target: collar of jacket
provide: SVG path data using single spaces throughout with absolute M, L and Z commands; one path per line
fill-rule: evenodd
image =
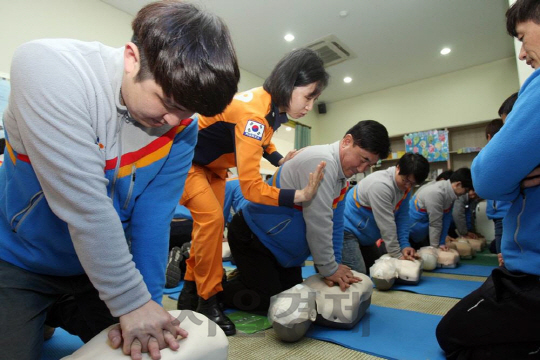
M 271 103 L 270 112 L 266 115 L 266 119 L 273 129 L 274 133 L 281 125 L 282 124 L 288 122 L 289 120 L 286 113 L 281 113 L 279 112 L 279 108 L 273 103 Z

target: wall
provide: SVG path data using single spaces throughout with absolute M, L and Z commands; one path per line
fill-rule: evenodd
M 515 38 L 514 39 L 514 43 L 515 53 L 517 65 L 517 69 L 519 76 L 519 82 L 521 87 L 527 78 L 534 72 L 534 69 L 528 65 L 527 65 L 525 61 L 520 61 L 519 59 L 519 55 L 521 48 L 522 43 Z M 509 0 L 509 5 L 511 6 L 515 1 L 516 0 Z
M 42 38 L 73 38 L 88 41 L 98 41 L 114 47 L 122 47 L 132 36 L 131 25 L 132 16 L 114 8 L 109 5 L 97 0 L 50 0 L 44 1 L 18 0 L 16 1 L 2 1 L 2 21 L 0 21 L 0 46 L 2 50 L 0 58 L 0 73 L 9 73 L 12 55 L 19 45 L 30 40 Z
M 333 103 L 327 104 L 327 114 L 317 116 L 317 128 L 312 134 L 313 143 L 326 143 L 341 138 L 346 130 L 360 120 L 369 119 L 377 120 L 386 126 L 391 136 L 415 131 L 469 124 L 497 117 L 497 111 L 503 101 L 511 94 L 519 89 L 515 58 L 508 58 L 459 71 L 372 93 Z

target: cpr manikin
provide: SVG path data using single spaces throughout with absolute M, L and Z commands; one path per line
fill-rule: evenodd
M 487 244 L 486 240 L 484 237 L 480 237 L 476 239 L 465 237 L 460 237 L 456 240 L 466 240 L 476 252 L 480 252 L 484 250 L 486 248 Z
M 319 273 L 310 277 L 303 282 L 271 298 L 268 316 L 277 336 L 283 341 L 292 342 L 297 341 L 303 337 L 313 322 L 319 325 L 336 328 L 349 329 L 355 326 L 364 315 L 370 304 L 373 290 L 373 283 L 366 275 L 353 271 L 354 275 L 363 281 L 354 283 L 345 291 L 341 291 L 339 286 L 328 287 Z
M 468 240 L 462 238 L 458 239 L 454 239 L 447 236 L 446 244 L 449 249 L 454 249 L 458 252 L 461 259 L 472 259 L 476 254 L 476 252 L 471 245 Z
M 429 246 L 423 247 L 416 253 L 423 259 L 423 270 L 429 271 L 433 270 L 437 267 L 448 268 L 455 268 L 458 263 L 460 258 L 458 253 L 455 249 L 442 250 L 442 249 Z
M 186 338 L 179 340 L 180 347 L 176 352 L 168 348 L 161 350 L 161 360 L 168 360 L 199 359 L 201 360 L 210 359 L 227 359 L 228 353 L 228 341 L 226 336 L 222 329 L 204 315 L 188 310 L 174 310 L 168 312 L 173 316 L 180 320 L 182 328 L 186 330 L 189 334 Z M 71 355 L 63 358 L 63 360 L 93 360 L 97 359 L 116 360 L 130 360 L 129 356 L 123 354 L 121 347 L 117 349 L 112 348 L 108 339 L 108 332 L 114 325 L 102 331 L 78 350 Z M 146 353 L 142 353 L 142 359 L 150 359 L 150 356 Z
M 387 290 L 391 288 L 395 281 L 406 284 L 416 285 L 420 281 L 422 270 L 422 261 L 416 260 L 401 260 L 394 258 L 387 254 L 385 254 L 378 259 L 370 269 L 370 274 L 375 285 L 380 290 Z

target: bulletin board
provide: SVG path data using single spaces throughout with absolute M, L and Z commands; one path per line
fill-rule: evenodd
M 430 162 L 434 162 L 447 161 L 449 156 L 448 135 L 448 130 L 431 130 L 429 131 L 418 132 L 404 135 L 405 147 L 406 152 L 417 153 L 422 155 Z

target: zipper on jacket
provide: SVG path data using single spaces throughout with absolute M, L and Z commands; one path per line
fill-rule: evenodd
M 277 224 L 273 227 L 266 231 L 266 234 L 273 236 L 277 235 L 278 234 L 286 228 L 292 220 L 291 219 L 287 219 Z
M 526 196 L 527 195 L 523 194 L 523 199 L 522 208 L 520 212 L 517 217 L 517 224 L 516 229 L 514 233 L 514 240 L 515 244 L 519 247 L 521 253 L 523 250 L 518 241 L 517 238 L 520 226 L 521 217 L 525 209 L 526 203 Z
M 25 218 L 29 215 L 31 211 L 39 202 L 43 197 L 43 191 L 40 191 L 34 195 L 30 200 L 28 206 L 13 216 L 11 221 L 10 223 L 11 227 L 15 233 L 16 233 L 24 221 Z M 14 224 L 17 219 L 21 214 L 24 214 L 19 221 L 15 227 L 14 228 Z
M 127 209 L 128 206 L 131 198 L 132 196 L 134 185 L 136 177 L 136 167 L 134 163 L 132 166 L 132 171 L 130 184 L 128 192 L 123 208 L 123 210 Z
M 118 135 L 118 143 L 117 162 L 116 164 L 112 182 L 111 189 L 110 197 L 113 201 L 114 204 L 114 198 L 115 188 L 121 161 L 122 151 L 122 129 L 124 121 L 128 122 L 129 121 L 129 117 L 128 113 L 126 113 L 122 115 L 122 120 L 120 121 L 120 125 Z

